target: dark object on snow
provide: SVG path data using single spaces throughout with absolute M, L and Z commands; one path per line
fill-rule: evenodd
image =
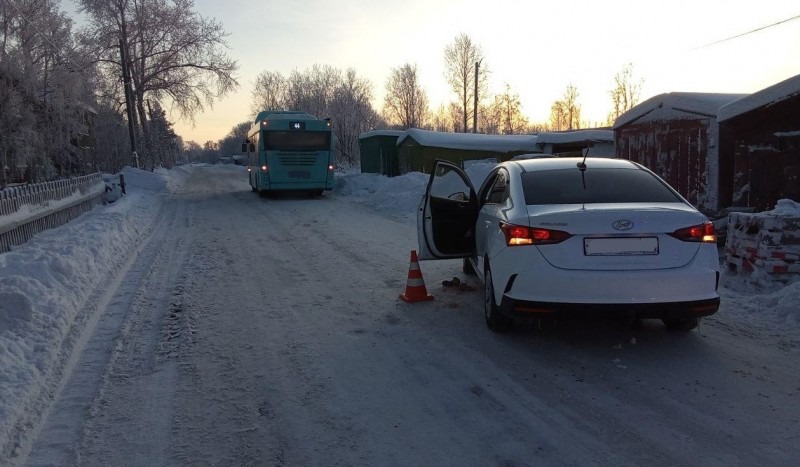
M 451 280 L 446 280 L 442 281 L 442 285 L 447 287 L 454 286 L 458 286 L 462 283 L 458 277 L 453 277 L 453 279 Z

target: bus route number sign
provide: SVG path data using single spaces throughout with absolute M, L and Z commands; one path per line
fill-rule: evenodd
M 305 122 L 290 122 L 289 125 L 289 129 L 292 130 L 304 130 L 305 128 Z

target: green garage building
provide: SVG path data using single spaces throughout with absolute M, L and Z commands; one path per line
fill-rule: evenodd
M 403 131 L 385 130 L 377 130 L 360 134 L 359 139 L 361 173 L 373 173 L 385 175 L 392 177 L 399 174 L 397 141 L 399 136 L 403 134 Z

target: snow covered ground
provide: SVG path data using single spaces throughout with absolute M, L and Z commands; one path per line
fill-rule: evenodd
M 164 200 L 180 189 L 194 170 L 215 170 L 224 173 L 245 171 L 241 166 L 181 166 L 169 171 L 161 170 L 151 173 L 128 168 L 124 172 L 128 186 L 128 195 L 112 204 L 101 206 L 65 226 L 38 235 L 28 243 L 0 256 L 0 461 L 20 455 L 25 447 L 19 444 L 21 420 L 32 424 L 48 410 L 39 391 L 51 389 L 62 372 L 75 365 L 66 349 L 75 347 L 85 328 L 94 325 L 94 318 L 83 311 L 87 303 L 97 299 L 97 287 L 131 262 L 130 250 L 136 250 L 139 240 L 157 228 Z M 763 345 L 781 341 L 795 354 L 800 346 L 800 282 L 789 283 L 777 282 L 764 273 L 742 276 L 726 272 L 723 276 L 721 292 L 725 320 L 774 338 Z M 326 196 L 357 205 L 398 221 L 413 226 L 417 207 L 429 176 L 417 173 L 392 178 L 371 174 L 345 173 L 338 176 L 337 188 Z M 489 165 L 477 164 L 470 168 L 470 176 L 477 185 L 488 170 Z

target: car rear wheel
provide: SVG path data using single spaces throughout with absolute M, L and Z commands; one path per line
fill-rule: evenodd
M 686 318 L 664 319 L 662 320 L 667 329 L 671 331 L 689 331 L 697 328 L 699 321 L 698 317 L 688 317 Z
M 509 330 L 513 323 L 512 319 L 499 313 L 497 305 L 494 296 L 493 282 L 491 272 L 487 267 L 485 274 L 484 301 L 485 315 L 486 323 L 490 330 L 497 332 L 504 332 Z
M 476 275 L 475 269 L 474 268 L 472 264 L 469 260 L 469 258 L 463 258 L 462 272 L 468 275 Z

